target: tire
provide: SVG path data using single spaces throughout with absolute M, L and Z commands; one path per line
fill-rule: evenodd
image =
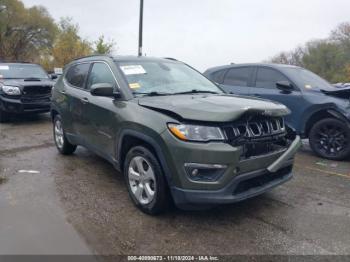
M 5 123 L 9 121 L 10 115 L 10 114 L 4 111 L 3 112 L 0 108 L 0 123 Z
M 63 129 L 62 122 L 60 115 L 56 115 L 54 118 L 53 125 L 53 134 L 56 147 L 60 153 L 64 155 L 68 155 L 73 154 L 77 147 L 78 146 L 70 144 L 66 137 Z
M 165 177 L 159 162 L 153 153 L 143 146 L 137 146 L 130 149 L 125 159 L 124 166 L 124 175 L 130 197 L 135 205 L 137 207 L 146 214 L 155 215 L 164 212 L 168 207 L 170 203 L 170 199 L 169 192 Z
M 327 159 L 334 160 L 343 160 L 350 156 L 350 129 L 346 123 L 335 118 L 326 118 L 315 123 L 311 129 L 309 135 L 309 140 L 311 149 L 319 156 Z

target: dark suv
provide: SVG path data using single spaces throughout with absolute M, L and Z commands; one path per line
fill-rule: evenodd
M 309 138 L 310 145 L 314 152 L 322 157 L 334 160 L 340 160 L 350 157 L 350 88 L 336 88 L 320 77 L 313 73 L 305 69 L 295 66 L 272 64 L 238 64 L 212 68 L 207 70 L 204 74 L 210 79 L 220 84 L 223 89 L 227 92 L 242 95 L 246 95 L 274 100 L 287 106 L 293 113 L 286 117 L 286 122 L 303 138 Z
M 0 122 L 4 122 L 8 120 L 11 115 L 29 113 L 42 113 L 50 111 L 50 104 L 51 90 L 54 83 L 42 67 L 36 64 L 22 63 L 0 63 Z
M 135 205 L 148 214 L 154 214 L 164 210 L 172 197 L 177 206 L 184 208 L 205 207 L 222 203 L 231 203 L 255 196 L 285 182 L 291 178 L 294 155 L 300 144 L 300 137 L 288 133 L 283 118 L 290 111 L 283 105 L 259 99 L 243 98 L 226 94 L 217 86 L 186 64 L 174 60 L 139 57 L 121 57 L 94 56 L 75 60 L 66 66 L 62 77 L 56 83 L 53 91 L 52 112 L 54 139 L 58 150 L 63 154 L 73 154 L 78 144 L 88 148 L 111 162 L 118 170 L 123 171 L 130 196 Z

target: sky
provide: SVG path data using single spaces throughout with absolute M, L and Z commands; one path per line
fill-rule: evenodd
M 202 71 L 210 67 L 231 63 L 241 63 L 260 62 L 269 58 L 281 51 L 288 51 L 310 40 L 326 38 L 337 25 L 343 22 L 350 22 L 350 0 L 344 0 L 144 0 L 144 28 L 143 51 L 147 56 L 164 57 L 172 57 L 185 62 Z M 72 17 L 74 22 L 79 24 L 81 35 L 91 41 L 96 40 L 101 33 L 108 39 L 114 39 L 117 44 L 116 54 L 123 55 L 136 55 L 138 42 L 139 0 L 22 0 L 26 6 L 41 5 L 46 7 L 54 19 L 58 20 L 62 17 Z

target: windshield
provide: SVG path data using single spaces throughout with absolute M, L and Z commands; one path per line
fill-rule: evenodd
M 140 94 L 140 95 L 155 94 L 167 94 L 190 93 L 202 93 L 206 92 L 211 93 L 222 93 L 222 91 L 214 84 L 199 73 L 183 63 L 162 61 L 129 61 L 125 62 L 118 62 L 118 65 L 125 76 L 131 89 L 135 95 Z
M 43 69 L 43 68 L 38 65 L 28 64 L 0 64 L 0 78 L 15 79 L 37 78 L 42 79 L 46 79 L 49 77 L 46 73 Z
M 290 77 L 294 81 L 298 84 L 298 86 L 302 87 L 307 90 L 320 90 L 331 91 L 336 89 L 335 87 L 319 76 L 305 69 L 299 68 L 285 68 L 284 70 Z

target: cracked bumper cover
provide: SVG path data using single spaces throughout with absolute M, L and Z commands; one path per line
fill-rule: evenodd
M 286 182 L 292 178 L 292 168 L 294 160 L 294 156 L 301 144 L 301 140 L 299 136 L 297 136 L 290 146 L 279 158 L 266 168 L 238 175 L 231 180 L 226 186 L 218 190 L 197 190 L 185 189 L 174 187 L 171 188 L 172 194 L 175 202 L 179 207 L 183 207 L 201 204 L 205 205 L 216 204 L 222 204 L 238 202 L 258 195 L 270 190 L 275 187 Z

